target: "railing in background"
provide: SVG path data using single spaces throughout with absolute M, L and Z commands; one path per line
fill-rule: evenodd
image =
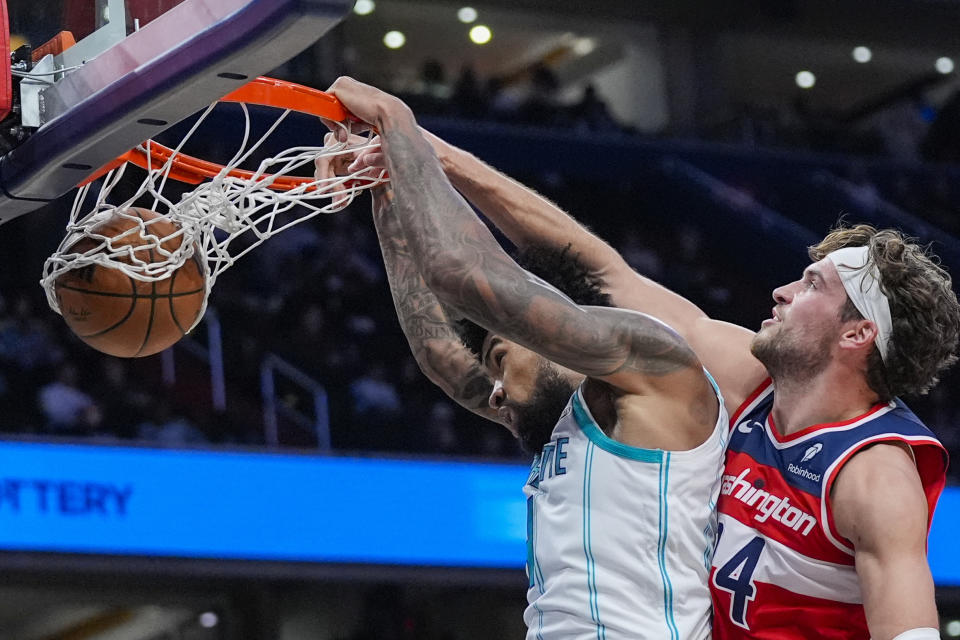
M 261 395 L 263 414 L 264 440 L 268 447 L 275 448 L 280 445 L 280 418 L 286 419 L 302 430 L 312 433 L 316 439 L 316 446 L 320 451 L 327 452 L 331 449 L 328 400 L 326 390 L 321 384 L 293 365 L 271 352 L 264 357 L 260 367 Z M 206 341 L 194 336 L 187 336 L 176 345 L 207 365 L 210 371 L 211 405 L 216 412 L 225 412 L 227 405 L 222 345 L 222 331 L 218 314 L 213 307 L 208 307 L 202 323 L 206 333 Z M 277 397 L 277 377 L 294 384 L 292 385 L 309 395 L 312 401 L 312 416 Z M 161 353 L 162 380 L 167 387 L 176 385 L 176 351 L 172 348 Z
M 679 157 L 667 156 L 662 159 L 659 164 L 664 181 L 672 187 L 672 196 L 678 203 L 686 202 L 693 211 L 709 210 L 712 216 L 710 231 L 725 244 L 730 254 L 729 260 L 748 268 L 755 268 L 756 264 L 775 265 L 790 269 L 802 268 L 806 261 L 806 247 L 818 238 L 812 231 L 758 201 L 754 197 Z M 790 243 L 784 243 L 783 238 L 791 238 Z
M 960 239 L 919 217 L 888 201 L 878 192 L 871 195 L 867 203 L 862 203 L 858 197 L 858 185 L 824 170 L 814 175 L 814 179 L 821 182 L 825 186 L 841 192 L 853 203 L 859 207 L 860 213 L 878 221 L 882 225 L 891 226 L 917 236 L 924 242 L 935 242 L 940 244 L 935 250 L 948 266 L 960 264 Z
M 599 184 L 630 183 L 637 179 L 638 170 L 653 163 L 681 160 L 723 182 L 730 181 L 718 167 L 756 177 L 759 172 L 777 170 L 788 176 L 812 176 L 819 172 L 829 172 L 837 180 L 826 186 L 842 194 L 846 202 L 853 204 L 855 200 L 850 182 L 838 177 L 853 169 L 866 171 L 875 184 L 880 176 L 899 174 L 926 176 L 942 175 L 954 183 L 960 182 L 960 165 L 934 165 L 876 157 L 847 156 L 842 154 L 768 148 L 762 149 L 724 143 L 647 138 L 628 134 L 583 134 L 573 131 L 434 117 L 423 119 L 423 125 L 444 139 L 469 151 L 506 173 L 519 176 L 529 175 L 532 167 L 549 168 L 552 173 L 596 180 Z M 927 241 L 935 240 L 940 246 L 935 248 L 947 264 L 956 264 L 955 256 L 960 255 L 960 240 L 921 217 L 921 211 L 909 211 L 883 198 L 878 211 L 859 211 L 865 222 L 900 228 Z M 844 211 L 826 209 L 823 213 L 827 219 L 812 226 L 808 219 L 794 220 L 814 230 L 820 238 Z
M 316 434 L 317 448 L 323 452 L 329 452 L 331 448 L 328 401 L 326 390 L 322 385 L 302 371 L 276 355 L 269 352 L 262 361 L 260 376 L 265 440 L 267 445 L 274 448 L 279 447 L 279 417 L 284 417 L 305 430 L 311 430 Z M 308 415 L 278 398 L 276 384 L 278 375 L 283 377 L 311 395 L 314 415 L 312 420 Z
M 223 412 L 226 408 L 226 388 L 222 349 L 222 337 L 220 320 L 215 308 L 207 307 L 202 323 L 206 331 L 206 345 L 194 337 L 188 336 L 178 342 L 176 346 L 183 349 L 206 364 L 210 369 L 211 392 L 211 407 L 218 412 Z M 174 385 L 176 381 L 175 349 L 171 348 L 161 352 L 162 380 L 169 387 Z

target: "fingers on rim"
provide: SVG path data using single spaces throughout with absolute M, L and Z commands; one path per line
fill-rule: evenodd
M 355 170 L 363 168 L 385 168 L 385 156 L 383 153 L 375 152 L 368 152 L 359 156 L 348 168 L 348 170 Z

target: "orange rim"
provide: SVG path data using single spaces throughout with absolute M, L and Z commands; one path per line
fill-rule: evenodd
M 287 109 L 339 122 L 356 119 L 342 105 L 336 97 L 313 88 L 281 80 L 264 77 L 259 77 L 221 98 L 219 102 L 236 102 Z M 76 186 L 83 186 L 97 179 L 126 162 L 145 168 L 163 166 L 174 153 L 173 148 L 151 141 L 147 149 L 139 147 L 132 149 L 104 166 Z M 190 184 L 198 184 L 219 174 L 225 169 L 223 165 L 178 152 L 173 161 L 169 175 L 171 179 Z M 274 179 L 269 188 L 278 191 L 288 191 L 315 180 L 307 177 L 283 176 L 275 177 L 271 174 L 262 174 L 261 180 Z M 233 168 L 226 175 L 243 180 L 251 179 L 255 172 Z

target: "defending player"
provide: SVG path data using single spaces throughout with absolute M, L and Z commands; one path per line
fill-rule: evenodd
M 529 639 L 596 638 L 704 639 L 710 636 L 710 596 L 706 585 L 715 534 L 715 506 L 725 446 L 726 414 L 717 391 L 686 343 L 661 322 L 635 311 L 593 305 L 606 302 L 588 276 L 565 251 L 541 253 L 537 261 L 572 295 L 573 300 L 513 262 L 448 182 L 405 104 L 351 79 L 340 79 L 331 89 L 355 115 L 379 128 L 393 189 L 375 192 L 374 216 L 400 321 L 423 370 L 460 403 L 510 429 L 536 455 L 527 484 L 529 605 L 525 614 Z M 443 308 L 447 307 L 475 322 L 468 339 L 480 361 L 460 344 Z
M 757 333 L 709 318 L 690 302 L 634 272 L 613 249 L 546 200 L 471 156 L 431 136 L 430 140 L 450 181 L 518 246 L 539 243 L 573 247 L 588 268 L 599 274 L 615 305 L 654 314 L 682 334 L 719 383 L 730 412 L 735 414 L 720 509 L 724 533 L 719 540 L 711 583 L 715 605 L 715 635 L 719 638 L 803 638 L 816 637 L 918 640 L 938 637 L 933 583 L 926 559 L 925 544 L 933 509 L 944 482 L 946 459 L 942 446 L 895 396 L 924 392 L 935 384 L 939 373 L 955 361 L 960 313 L 950 277 L 915 245 L 896 232 L 863 226 L 834 232 L 810 252 L 814 262 L 797 281 L 776 290 L 774 314 Z M 374 167 L 383 163 L 378 154 L 368 154 L 359 161 Z

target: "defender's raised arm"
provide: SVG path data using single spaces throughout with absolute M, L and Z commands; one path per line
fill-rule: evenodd
M 615 306 L 647 313 L 667 323 L 689 343 L 700 360 L 715 377 L 723 392 L 728 411 L 733 412 L 767 375 L 766 369 L 750 354 L 749 345 L 754 332 L 735 325 L 710 318 L 692 302 L 634 271 L 616 250 L 546 198 L 486 164 L 475 156 L 444 141 L 435 135 L 420 129 L 434 151 L 445 174 L 456 189 L 504 233 L 518 248 L 532 245 L 551 246 L 559 249 L 569 245 L 580 261 L 601 279 L 603 290 L 609 293 Z M 361 156 L 358 166 L 386 166 L 383 153 L 368 153 Z
M 445 177 L 431 147 L 416 124 L 413 114 L 402 102 L 378 90 L 348 78 L 342 78 L 329 89 L 359 118 L 377 127 L 396 196 L 394 206 L 399 215 L 411 253 L 428 286 L 444 304 L 486 328 L 503 335 L 561 365 L 588 376 L 600 378 L 630 393 L 649 393 L 656 379 L 682 370 L 699 372 L 699 362 L 683 340 L 662 323 L 648 316 L 625 310 L 581 307 L 542 280 L 523 270 L 508 256 Z

